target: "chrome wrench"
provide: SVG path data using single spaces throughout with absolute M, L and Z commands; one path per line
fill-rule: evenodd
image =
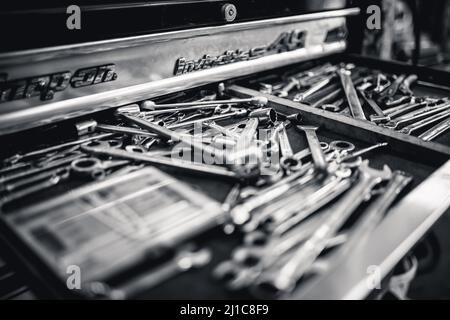
M 316 133 L 318 127 L 310 126 L 297 126 L 297 128 L 303 131 L 306 135 L 307 140 L 309 148 L 310 149 L 314 165 L 314 166 L 319 172 L 323 173 L 327 172 L 328 166 L 324 153 L 322 149 Z
M 294 289 L 297 282 L 311 267 L 314 262 L 325 248 L 328 240 L 334 236 L 358 206 L 370 196 L 373 188 L 382 181 L 390 179 L 392 175 L 391 171 L 386 165 L 382 171 L 373 169 L 368 166 L 368 161 L 364 161 L 359 169 L 359 179 L 352 189 L 331 208 L 332 212 L 321 225 L 306 242 L 302 245 L 282 268 L 266 273 L 260 281 L 259 285 L 266 284 L 270 286 L 278 293 L 285 293 L 290 292 Z

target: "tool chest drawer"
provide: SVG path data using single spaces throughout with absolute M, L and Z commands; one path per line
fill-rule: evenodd
M 146 34 L 117 39 L 0 53 L 0 296 L 5 298 L 146 299 L 363 299 L 385 294 L 401 268 L 406 278 L 413 279 L 420 263 L 414 252 L 450 205 L 450 92 L 446 72 L 348 54 L 348 20 L 360 15 L 359 7 L 305 14 L 289 15 L 280 18 L 243 20 L 239 22 Z M 379 283 L 370 286 L 375 271 Z
M 118 108 L 51 126 L 5 137 L 2 176 L 3 182 L 1 228 L 11 248 L 25 250 L 25 257 L 12 256 L 49 278 L 49 291 L 60 296 L 115 299 L 132 298 L 308 298 L 320 293 L 320 298 L 343 298 L 350 294 L 367 275 L 366 270 L 369 265 L 383 266 L 382 275 L 387 276 L 396 263 L 421 239 L 432 222 L 444 212 L 450 203 L 448 183 L 448 148 L 370 126 L 359 126 L 347 117 L 336 118 L 317 115 L 306 107 L 230 83 L 210 86 Z M 83 275 L 80 291 L 66 288 L 67 271 L 72 266 L 78 266 Z M 352 276 L 343 283 L 333 273 L 341 273 L 348 262 L 353 267 Z M 288 261 L 306 269 L 283 279 Z M 204 138 L 201 146 L 183 138 L 183 134 Z M 323 240 L 317 230 L 329 224 L 331 231 Z M 370 293 L 369 288 L 356 292 L 354 297 L 363 298 Z M 314 252 L 306 252 L 305 241 L 315 242 Z M 181 283 L 193 289 L 186 292 L 178 290 Z M 179 104 L 194 100 L 196 108 Z M 245 149 L 237 149 L 248 134 Z M 312 258 L 295 256 L 302 251 Z M 70 137 L 75 132 L 81 134 L 78 140 Z M 287 245 L 286 252 L 277 252 Z
M 389 129 L 396 133 L 417 137 L 426 142 L 432 141 L 446 146 L 450 145 L 450 135 L 448 134 L 449 102 L 450 87 L 448 85 L 448 73 L 430 69 L 355 55 L 337 55 L 321 59 L 266 72 L 259 76 L 250 78 L 237 83 L 243 86 L 276 97 L 285 99 L 298 105 L 326 111 L 324 115 L 328 116 L 332 113 L 339 119 L 344 116 L 363 121 L 369 124 L 375 125 L 379 128 Z M 345 87 L 343 82 L 347 76 L 351 80 L 349 89 Z

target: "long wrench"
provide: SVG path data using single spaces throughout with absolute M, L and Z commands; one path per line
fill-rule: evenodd
M 311 267 L 314 262 L 325 248 L 328 240 L 333 237 L 347 220 L 356 208 L 371 195 L 372 190 L 375 186 L 383 181 L 391 178 L 392 174 L 390 170 L 386 165 L 382 171 L 370 168 L 366 159 L 359 168 L 359 179 L 352 189 L 341 198 L 330 210 L 332 212 L 318 229 L 314 233 L 296 252 L 281 269 L 273 270 L 265 275 L 261 280 L 260 284 L 267 284 L 273 287 L 277 293 L 287 293 L 294 289 L 297 282 Z
M 240 179 L 245 179 L 246 176 L 215 165 L 198 164 L 174 158 L 171 159 L 158 156 L 150 156 L 142 153 L 134 152 L 130 152 L 123 150 L 101 147 L 96 147 L 82 146 L 82 150 L 88 153 L 96 155 L 104 155 L 140 162 L 181 169 L 197 173 L 223 177 L 223 178 Z
M 249 220 L 253 211 L 271 201 L 281 196 L 286 192 L 295 188 L 300 188 L 305 185 L 313 181 L 314 181 L 315 175 L 313 174 L 307 174 L 304 176 L 299 178 L 300 175 L 297 176 L 293 175 L 294 179 L 286 181 L 286 182 L 275 187 L 272 187 L 258 194 L 252 198 L 240 205 L 238 205 L 231 210 L 230 215 L 234 223 L 239 225 L 243 224 Z
M 174 258 L 167 262 L 157 267 L 153 270 L 140 276 L 132 278 L 125 283 L 116 288 L 112 289 L 109 295 L 110 298 L 119 297 L 122 299 L 127 299 L 135 296 L 145 291 L 155 287 L 181 273 L 184 273 L 195 268 L 200 268 L 206 265 L 211 261 L 212 255 L 211 251 L 207 249 L 194 250 L 189 247 L 179 249 Z
M 288 137 L 285 125 L 281 123 L 280 131 L 279 129 L 278 133 L 280 149 L 282 156 L 280 160 L 280 166 L 288 172 L 297 171 L 301 169 L 302 165 L 301 161 L 297 158 L 294 158 L 294 153 Z
M 406 114 L 400 117 L 381 125 L 391 129 L 395 129 L 401 125 L 415 120 L 419 120 L 435 114 L 450 108 L 450 103 L 446 102 L 437 106 L 427 107 L 429 106 L 414 111 Z
M 36 193 L 41 192 L 58 184 L 62 181 L 66 180 L 69 176 L 69 171 L 65 170 L 63 173 L 54 175 L 48 179 L 28 187 L 24 189 L 21 189 L 7 195 L 0 197 L 0 208 L 14 201 L 17 201 L 23 198 Z
M 113 136 L 113 133 L 105 133 L 81 139 L 74 141 L 68 142 L 53 146 L 48 147 L 23 154 L 17 154 L 9 158 L 4 160 L 3 162 L 8 163 L 15 163 L 19 161 L 22 161 L 29 158 L 46 154 L 55 151 L 74 146 L 80 145 L 87 142 L 91 141 L 98 140 Z
M 197 151 L 211 155 L 215 155 L 221 159 L 225 160 L 225 164 L 230 164 L 227 154 L 221 150 L 205 145 L 197 140 L 178 133 L 169 129 L 160 126 L 134 116 L 128 115 L 123 115 L 123 117 L 127 119 L 133 123 L 138 125 L 145 129 L 155 133 L 167 139 L 175 141 L 179 141 L 184 143 L 190 146 Z
M 102 124 L 98 124 L 96 128 L 97 130 L 106 132 L 115 133 L 144 136 L 157 137 L 157 135 L 144 130 L 138 129 L 131 127 L 121 126 Z
M 378 105 L 372 98 L 368 97 L 365 91 L 361 89 L 358 90 L 358 91 L 360 95 L 368 106 L 370 106 L 372 110 L 376 113 L 376 116 L 372 115 L 371 114 L 370 119 L 371 121 L 376 123 L 381 122 L 385 122 L 390 120 L 390 117 L 385 115 L 383 111 Z
M 411 124 L 399 130 L 399 132 L 410 135 L 411 134 L 416 131 L 427 126 L 435 123 L 450 116 L 450 110 L 446 110 L 442 112 L 414 123 Z
M 336 252 L 332 254 L 330 265 L 331 264 L 335 263 L 344 257 L 356 246 L 360 243 L 377 227 L 401 192 L 411 183 L 412 177 L 406 173 L 401 171 L 394 171 L 388 184 L 384 189 L 382 194 L 366 208 L 362 216 L 355 224 L 348 233 L 347 239 L 344 245 L 339 248 Z
M 264 228 L 270 230 L 275 235 L 280 235 L 291 228 L 338 196 L 350 187 L 351 183 L 348 179 L 338 177 L 333 175 L 329 177 L 322 183 L 318 186 L 311 186 L 297 192 L 289 193 L 279 200 L 262 209 L 252 216 L 251 220 L 242 228 L 247 232 L 254 231 L 259 225 L 264 224 Z M 289 220 L 289 228 L 286 224 Z M 295 218 L 291 219 L 294 214 Z
M 162 109 L 178 108 L 196 106 L 214 106 L 222 104 L 239 104 L 248 103 L 257 106 L 261 107 L 267 105 L 268 99 L 264 97 L 257 96 L 257 97 L 248 98 L 242 99 L 220 100 L 206 101 L 186 102 L 182 103 L 177 103 L 157 104 L 149 100 L 146 101 L 145 105 L 142 106 L 143 108 L 151 110 Z
M 393 81 L 391 85 L 379 94 L 379 97 L 382 98 L 390 98 L 394 96 L 397 92 L 399 89 L 401 84 L 402 84 L 406 77 L 405 75 L 400 75 Z
M 307 90 L 303 92 L 298 94 L 294 97 L 293 101 L 298 102 L 302 102 L 307 98 L 315 93 L 319 91 L 331 83 L 334 79 L 334 75 L 332 75 L 320 81 L 312 86 Z
M 351 76 L 351 71 L 342 68 L 337 72 L 340 78 L 347 100 L 353 118 L 359 119 L 366 120 L 362 107 L 355 88 Z
M 215 115 L 210 117 L 197 119 L 178 123 L 171 124 L 166 127 L 169 129 L 175 129 L 187 127 L 191 126 L 197 123 L 202 123 L 206 121 L 214 121 L 227 119 L 237 117 L 242 117 L 247 115 L 248 111 L 245 109 L 237 109 L 237 110 L 227 113 Z
M 444 133 L 450 129 L 450 118 L 448 118 L 436 125 L 431 128 L 420 135 L 418 137 L 425 141 L 430 141 L 434 139 L 440 135 Z

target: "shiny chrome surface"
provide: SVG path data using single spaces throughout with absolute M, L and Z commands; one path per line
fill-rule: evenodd
M 276 68 L 286 65 L 320 57 L 329 54 L 340 52 L 345 49 L 346 45 L 344 41 L 336 43 L 325 44 L 309 48 L 305 48 L 270 56 L 260 58 L 255 60 L 245 61 L 174 77 L 94 94 L 77 97 L 61 101 L 57 101 L 38 106 L 18 107 L 18 111 L 0 114 L 0 134 L 9 133 L 65 119 L 100 110 L 114 107 L 171 93 L 214 82 L 222 81 L 233 77 L 255 73 L 265 70 L 269 67 Z M 13 101 L 23 105 L 27 100 Z M 8 102 L 1 107 L 7 109 Z M 81 87 L 79 92 L 86 91 Z M 85 89 L 89 90 L 95 86 Z M 106 86 L 110 84 L 101 84 Z
M 369 284 L 373 283 L 370 271 L 373 266 L 377 266 L 382 280 L 395 266 L 414 246 L 447 209 L 450 205 L 450 161 L 446 163 L 412 191 L 395 206 L 390 211 L 387 216 L 375 230 L 361 243 L 352 250 L 347 259 L 327 273 L 298 290 L 291 298 L 296 299 L 364 299 L 371 291 Z
M 7 73 L 7 82 L 20 79 L 66 71 L 74 72 L 79 69 L 106 64 L 114 64 L 118 80 L 77 88 L 68 87 L 63 91 L 57 92 L 52 101 L 41 101 L 39 97 L 34 97 L 1 103 L 0 114 L 0 135 L 41 125 L 91 112 L 194 87 L 217 81 L 222 81 L 227 79 L 299 62 L 343 51 L 346 47 L 345 39 L 328 43 L 324 42 L 328 31 L 345 26 L 346 16 L 358 14 L 360 9 L 345 9 L 290 17 L 249 22 L 140 36 L 74 45 L 0 54 L 0 73 Z M 304 48 L 278 54 L 267 55 L 253 60 L 238 62 L 174 77 L 175 62 L 181 57 L 191 60 L 199 58 L 207 54 L 214 56 L 221 55 L 228 50 L 243 50 L 270 45 L 282 34 L 294 30 L 306 31 L 307 35 Z

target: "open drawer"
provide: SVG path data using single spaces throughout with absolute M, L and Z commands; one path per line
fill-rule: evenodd
M 87 229 L 93 238 L 111 225 L 103 220 L 87 220 L 74 229 L 60 234 L 55 226 L 68 223 L 81 214 L 95 216 L 90 210 L 78 211 L 71 201 L 63 201 L 67 195 L 73 196 L 82 190 L 83 195 L 101 192 L 105 184 L 124 186 L 126 178 L 135 179 L 145 174 L 138 171 L 114 177 L 107 177 L 99 183 L 73 177 L 64 183 L 32 194 L 16 203 L 19 208 L 1 214 L 1 233 L 12 261 L 26 268 L 31 278 L 47 288 L 46 294 L 61 297 L 114 298 L 252 298 L 261 296 L 247 287 L 232 290 L 217 274 L 218 266 L 229 259 L 235 249 L 242 246 L 247 233 L 229 221 L 227 211 L 219 206 L 224 201 L 232 207 L 252 200 L 228 203 L 229 193 L 236 185 L 236 179 L 226 179 L 222 176 L 187 174 L 184 169 L 163 165 L 158 167 L 170 174 L 170 179 L 182 183 L 183 194 L 195 199 L 196 207 L 211 203 L 208 213 L 218 211 L 217 215 L 190 234 L 185 234 L 175 242 L 165 242 L 161 253 L 152 246 L 143 245 L 151 234 L 145 234 L 135 242 L 114 241 L 104 243 L 103 250 L 91 249 L 79 237 L 82 229 Z M 272 297 L 284 299 L 313 298 L 324 299 L 365 298 L 372 290 L 365 282 L 371 276 L 367 269 L 372 266 L 378 267 L 380 278 L 386 278 L 394 267 L 415 245 L 450 205 L 450 166 L 447 162 L 450 152 L 448 147 L 440 144 L 424 142 L 414 137 L 406 136 L 359 121 L 294 103 L 281 98 L 263 95 L 268 98 L 268 106 L 284 116 L 301 112 L 301 125 L 318 126 L 317 136 L 321 142 L 348 141 L 359 150 L 377 143 L 388 142 L 387 146 L 365 153 L 362 157 L 369 160 L 370 167 L 381 171 L 386 164 L 392 172 L 402 170 L 412 177 L 412 182 L 407 185 L 376 229 L 364 235 L 354 248 L 343 255 L 345 259 L 332 260 L 331 266 L 301 281 L 292 289 Z M 183 244 L 192 242 L 209 252 L 208 263 L 197 269 L 185 270 L 165 279 L 167 263 L 173 268 L 174 254 Z M 65 131 L 69 131 L 74 122 L 63 122 L 56 128 L 25 132 L 13 136 L 15 141 L 27 141 L 31 150 L 37 146 L 31 137 L 40 134 L 48 138 L 46 145 L 56 145 Z M 294 153 L 307 148 L 308 143 L 303 132 L 292 122 L 287 128 L 288 138 Z M 67 286 L 67 266 L 82 266 L 81 272 L 88 276 L 81 283 L 81 290 L 70 290 Z M 351 232 L 370 204 L 384 194 L 380 193 L 373 197 L 371 202 L 359 205 L 339 230 Z M 285 199 L 290 201 L 290 206 L 303 203 L 309 194 L 300 189 L 275 198 L 283 210 Z M 254 97 L 262 93 L 235 85 L 227 87 L 226 96 L 234 98 Z M 99 123 L 117 124 L 118 119 L 112 110 L 90 116 Z M 67 248 L 59 248 L 55 254 L 55 237 L 69 237 L 56 242 L 59 246 L 73 236 L 80 247 L 71 244 L 77 254 L 66 254 Z M 194 88 L 191 92 L 159 98 L 160 103 L 185 101 L 189 95 L 196 96 L 200 91 Z M 139 202 L 140 212 L 156 212 L 155 207 L 166 200 L 162 198 L 152 203 Z M 123 144 L 118 148 L 125 153 L 127 144 L 136 144 L 133 135 L 115 135 Z M 345 192 L 315 212 L 334 212 L 326 208 L 336 208 Z M 321 258 L 334 257 L 333 253 L 345 247 L 345 241 L 324 252 Z M 259 188 L 241 182 L 241 192 L 259 192 Z M 226 126 L 244 119 L 228 119 L 218 124 Z M 131 254 L 125 263 L 116 263 L 124 253 Z M 129 295 L 118 294 L 122 288 L 131 288 Z M 43 235 L 42 229 L 47 226 L 54 231 Z M 114 200 L 109 199 L 108 205 L 115 209 Z M 172 147 L 163 143 L 158 150 Z M 128 216 L 125 225 L 135 220 Z M 125 168 L 137 164 L 132 160 Z M 107 204 L 103 203 L 92 205 L 96 208 Z M 32 228 L 37 225 L 41 227 L 39 232 Z M 201 89 L 209 90 L 217 88 L 212 86 Z M 13 154 L 23 150 L 8 150 Z M 159 279 L 154 286 L 154 276 Z M 133 188 L 140 188 L 136 181 Z M 180 286 L 191 290 L 179 290 Z M 100 153 L 93 154 L 103 159 Z M 118 160 L 113 156 L 108 160 Z M 269 255 L 277 252 L 267 251 Z

